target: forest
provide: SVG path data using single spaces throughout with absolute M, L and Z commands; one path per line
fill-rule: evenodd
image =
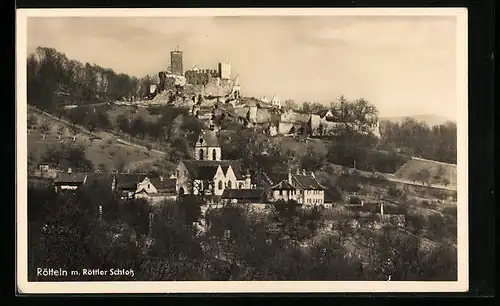
M 52 48 L 38 47 L 27 59 L 27 95 L 28 103 L 43 110 L 54 111 L 60 106 L 66 104 L 92 104 L 102 102 L 125 100 L 130 101 L 146 97 L 149 93 L 149 86 L 154 83 L 152 75 L 141 78 L 132 77 L 126 74 L 116 72 L 111 69 L 102 67 L 95 64 L 85 63 L 70 59 L 64 54 L 59 52 Z
M 229 204 L 221 208 L 210 208 L 202 215 L 202 201 L 194 196 L 187 196 L 153 206 L 140 199 L 119 200 L 107 186 L 96 182 L 79 190 L 73 195 L 55 193 L 52 187 L 30 187 L 28 191 L 29 281 L 49 281 L 55 278 L 36 276 L 36 267 L 56 267 L 69 270 L 84 267 L 95 269 L 134 269 L 134 277 L 66 276 L 67 280 L 103 281 L 214 280 L 385 280 L 457 280 L 456 246 L 442 244 L 430 249 L 420 247 L 419 238 L 408 234 L 406 230 L 421 224 L 414 221 L 402 229 L 393 225 L 387 226 L 378 231 L 366 230 L 367 226 L 353 228 L 343 221 L 337 223 L 331 235 L 323 235 L 323 239 L 315 239 L 327 221 L 326 214 L 319 209 L 305 210 L 290 202 L 277 202 L 268 214 L 259 214 L 245 205 Z M 346 248 L 346 239 L 355 239 L 360 247 L 354 250 Z M 206 223 L 206 230 L 201 230 L 199 223 Z

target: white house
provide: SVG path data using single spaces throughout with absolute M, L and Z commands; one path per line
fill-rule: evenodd
M 276 201 L 281 200 L 287 201 L 290 200 L 294 200 L 301 204 L 308 205 L 324 205 L 324 192 L 326 188 L 319 183 L 313 172 L 308 173 L 304 170 L 301 172 L 298 171 L 295 173 L 288 172 L 287 177 L 279 179 L 275 181 L 270 182 L 274 184 L 271 186 L 272 196 L 272 200 Z M 282 175 L 278 175 L 279 178 Z

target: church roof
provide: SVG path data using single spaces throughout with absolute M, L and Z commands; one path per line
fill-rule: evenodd
M 231 167 L 237 179 L 240 180 L 244 179 L 244 176 L 241 171 L 241 166 L 239 161 L 233 160 L 209 161 L 211 160 L 184 160 L 182 161 L 188 170 L 191 176 L 195 179 L 206 180 L 210 180 L 214 177 L 219 166 L 220 166 L 225 175 L 227 171 L 231 165 Z

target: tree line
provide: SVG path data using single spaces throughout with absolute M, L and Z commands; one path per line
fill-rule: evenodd
M 58 267 L 69 270 L 85 267 L 96 269 L 122 268 L 134 270 L 134 279 L 126 276 L 107 278 L 92 276 L 66 276 L 75 280 L 109 280 L 148 281 L 171 280 L 387 280 L 389 276 L 394 280 L 456 280 L 456 249 L 444 245 L 430 250 L 424 250 L 419 247 L 419 239 L 393 227 L 384 228 L 377 234 L 362 229 L 357 230 L 345 224 L 337 226 L 335 231 L 316 242 L 312 237 L 317 237 L 325 223 L 324 214 L 320 209 L 304 210 L 292 202 L 278 202 L 265 214 L 257 213 L 247 206 L 235 204 L 228 204 L 221 208 L 208 208 L 204 215 L 201 208 L 204 203 L 194 196 L 181 197 L 176 201 L 169 201 L 153 206 L 142 200 L 119 200 L 108 186 L 95 183 L 91 186 L 83 187 L 74 194 L 55 194 L 52 188 L 32 188 L 28 189 L 29 277 L 30 281 L 55 279 L 36 276 L 36 267 Z M 354 239 L 358 242 L 362 241 L 365 245 L 355 250 L 345 248 L 345 239 Z M 206 223 L 205 231 L 200 228 L 199 223 Z
M 402 122 L 398 122 L 394 123 L 386 121 L 381 124 L 381 147 L 391 151 L 398 149 L 406 154 L 443 162 L 457 164 L 457 127 L 456 123 L 448 122 L 430 127 L 424 122 L 419 122 L 411 118 L 407 118 Z
M 124 100 L 130 101 L 134 99 L 144 98 L 149 95 L 149 86 L 154 83 L 153 77 L 149 76 L 138 78 L 90 63 L 84 63 L 70 59 L 64 54 L 53 48 L 37 47 L 36 51 L 30 54 L 27 59 L 27 93 L 28 103 L 44 110 L 55 110 L 61 104 L 86 104 L 111 101 Z

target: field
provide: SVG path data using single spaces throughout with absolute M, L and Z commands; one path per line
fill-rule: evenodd
M 440 163 L 434 161 L 419 159 L 414 158 L 410 160 L 401 167 L 395 174 L 396 177 L 405 179 L 410 180 L 418 173 L 425 169 L 429 171 L 431 179 L 436 176 L 436 180 L 434 180 L 434 183 L 441 183 L 442 185 L 444 179 L 449 180 L 449 186 L 457 186 L 457 169 L 456 165 Z

